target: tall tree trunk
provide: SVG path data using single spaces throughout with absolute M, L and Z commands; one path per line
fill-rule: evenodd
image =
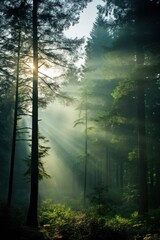
M 146 144 L 146 139 L 145 120 L 145 108 L 144 89 L 143 84 L 140 86 L 138 86 L 137 94 L 138 96 L 138 141 L 139 155 L 138 153 L 139 161 L 139 193 L 140 197 L 139 202 L 139 213 L 142 214 L 146 213 L 148 210 L 148 195 L 147 176 L 147 163 Z
M 9 178 L 8 193 L 8 199 L 7 204 L 10 208 L 11 203 L 13 188 L 13 183 L 14 171 L 15 157 L 16 143 L 16 139 L 17 121 L 18 104 L 19 86 L 19 66 L 20 60 L 21 42 L 21 29 L 19 29 L 18 42 L 17 62 L 16 77 L 16 84 L 15 101 L 14 113 L 14 117 L 13 122 L 14 120 L 13 127 L 12 145 L 11 155 L 10 172 Z
M 84 206 L 86 203 L 86 199 L 87 183 L 87 171 L 88 155 L 88 115 L 87 106 L 88 108 L 87 103 L 87 94 L 86 92 L 86 96 L 85 111 L 85 162 L 84 177 Z
M 37 15 L 38 5 L 37 0 L 33 0 L 33 18 L 32 16 L 33 24 L 33 63 L 34 67 L 33 72 L 33 81 L 32 110 L 32 142 L 31 163 L 31 186 L 30 199 L 30 203 L 27 218 L 27 225 L 34 227 L 37 227 L 38 225 L 37 209 L 38 203 L 38 47 L 37 26 Z
M 136 48 L 136 54 L 137 76 L 137 101 L 138 109 L 137 107 L 138 135 L 138 149 L 139 171 L 139 214 L 143 214 L 147 212 L 148 210 L 148 194 L 147 175 L 147 163 L 146 142 L 146 128 L 145 123 L 146 125 L 145 118 L 145 77 L 142 68 L 144 64 L 143 42 L 144 38 L 144 34 L 142 34 L 143 28 L 144 19 L 143 18 L 145 3 L 147 1 L 142 1 L 136 0 L 136 17 L 135 21 L 136 25 L 136 33 L 137 37 Z
M 155 166 L 155 185 L 154 190 L 155 188 L 154 195 L 154 206 L 158 208 L 159 206 L 160 208 L 160 197 L 159 193 L 160 189 L 160 163 L 159 154 L 156 155 L 158 155 L 156 159 Z M 159 151 L 159 144 L 155 144 L 157 145 L 156 147 L 158 153 Z

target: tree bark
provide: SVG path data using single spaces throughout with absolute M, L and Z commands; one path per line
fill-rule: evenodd
M 145 7 L 146 1 L 142 1 L 136 0 L 136 18 L 135 16 L 136 32 L 137 39 L 136 46 L 136 63 L 137 67 L 136 71 L 137 71 L 136 75 L 137 79 L 136 78 L 137 84 L 137 119 L 138 141 L 138 149 L 139 171 L 139 214 L 143 214 L 147 212 L 148 210 L 148 194 L 147 173 L 147 163 L 146 142 L 146 128 L 145 123 L 146 125 L 145 114 L 145 76 L 143 72 L 144 61 L 144 57 L 143 46 L 144 35 L 142 32 L 143 28 L 144 20 L 143 16 Z
M 37 209 L 38 203 L 38 46 L 37 25 L 37 15 L 38 5 L 37 0 L 33 0 L 33 15 L 32 19 L 33 23 L 33 63 L 34 68 L 33 71 L 33 91 L 32 98 L 33 96 L 32 103 L 32 141 L 31 162 L 31 186 L 30 199 L 30 203 L 27 218 L 27 225 L 34 227 L 37 227 L 38 225 Z
M 9 179 L 8 194 L 8 199 L 7 204 L 10 208 L 12 198 L 13 186 L 14 169 L 15 159 L 16 142 L 16 138 L 17 122 L 17 118 L 18 104 L 19 86 L 19 66 L 20 60 L 21 42 L 21 29 L 19 29 L 18 42 L 18 46 L 17 61 L 17 65 L 16 86 L 15 100 L 14 117 L 13 129 L 12 144 L 11 156 L 10 171 Z
M 138 86 L 137 92 L 138 100 L 138 145 L 139 153 L 138 151 L 139 165 L 139 196 L 140 194 L 139 202 L 139 213 L 142 214 L 146 213 L 148 210 L 148 194 L 147 175 L 147 163 L 146 144 L 146 138 L 145 119 L 145 106 L 144 87 L 142 86 Z

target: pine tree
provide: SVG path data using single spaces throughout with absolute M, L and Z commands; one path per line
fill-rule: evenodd
M 39 54 L 38 47 L 39 43 L 38 38 L 38 30 L 43 27 L 38 23 L 38 16 L 40 21 L 42 18 L 41 25 L 44 21 L 48 28 L 48 24 L 55 29 L 55 34 L 63 31 L 67 27 L 69 27 L 70 23 L 75 23 L 77 20 L 77 16 L 79 15 L 79 11 L 85 7 L 88 1 L 80 1 L 79 4 L 69 3 L 64 2 L 60 3 L 59 1 L 53 2 L 49 0 L 47 4 L 43 1 L 33 0 L 33 13 L 32 17 L 33 31 L 33 63 L 34 67 L 33 72 L 33 86 L 32 109 L 32 140 L 31 163 L 31 188 L 30 203 L 27 218 L 27 225 L 34 226 L 34 227 L 38 226 L 37 212 L 38 194 L 38 52 Z M 44 8 L 44 12 L 41 12 L 40 7 L 41 3 Z M 53 55 L 55 63 L 58 55 Z M 73 15 L 72 12 L 70 12 L 74 9 Z M 38 14 L 40 10 L 40 16 Z
M 158 46 L 157 44 L 158 42 L 159 36 L 156 36 L 155 32 L 159 25 L 158 17 L 159 7 L 158 1 L 118 1 L 107 1 L 106 8 L 101 9 L 101 13 L 104 14 L 105 10 L 107 9 L 108 12 L 113 13 L 115 18 L 109 23 L 111 26 L 113 31 L 117 28 L 117 38 L 115 42 L 115 46 L 118 52 L 120 53 L 118 59 L 122 61 L 126 54 L 130 53 L 130 59 L 134 60 L 132 67 L 128 73 L 128 81 L 124 79 L 123 89 L 119 87 L 119 93 L 122 97 L 127 96 L 133 87 L 136 94 L 134 97 L 136 99 L 137 109 L 137 124 L 138 146 L 139 174 L 139 213 L 142 214 L 148 211 L 148 168 L 147 163 L 148 165 L 146 146 L 146 135 L 147 131 L 146 126 L 146 112 L 147 89 L 150 84 L 158 73 L 155 65 L 156 55 L 154 60 L 150 58 L 151 55 Z M 128 87 L 128 89 L 125 93 L 125 91 Z

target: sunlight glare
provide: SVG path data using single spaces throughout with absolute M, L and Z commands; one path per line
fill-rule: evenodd
M 27 63 L 27 65 L 28 65 L 30 69 L 34 70 L 35 69 L 34 64 L 30 62 L 31 63 Z

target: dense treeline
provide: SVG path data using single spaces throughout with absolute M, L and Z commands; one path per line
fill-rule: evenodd
M 27 158 L 29 162 L 27 164 L 29 170 L 25 170 L 30 180 L 30 200 L 27 218 L 27 224 L 35 226 L 38 224 L 37 217 L 38 191 L 38 180 L 46 176 L 48 177 L 41 160 L 48 152 L 49 148 L 40 143 L 46 138 L 39 133 L 39 113 L 38 108 L 46 106 L 48 102 L 54 100 L 57 96 L 69 101 L 69 97 L 62 93 L 60 88 L 66 79 L 69 79 L 73 71 L 76 78 L 76 68 L 74 64 L 78 55 L 75 50 L 83 43 L 83 39 L 68 39 L 63 33 L 64 30 L 78 21 L 80 12 L 86 6 L 89 1 L 81 1 L 77 4 L 73 2 L 49 1 L 46 2 L 37 0 L 29 1 L 24 0 L 18 1 L 2 1 L 0 12 L 0 21 L 2 34 L 0 39 L 1 47 L 1 83 L 0 87 L 1 91 L 1 116 L 8 115 L 4 122 L 2 117 L 2 131 L 6 126 L 7 130 L 2 136 L 2 153 L 1 163 L 4 173 L 5 182 L 2 186 L 2 199 L 6 197 L 6 191 L 8 191 L 8 198 L 7 205 L 11 206 L 13 191 L 14 169 L 17 164 L 15 164 L 15 154 L 18 152 L 16 146 L 18 141 L 25 141 L 30 143 L 24 145 L 24 151 L 22 158 Z M 47 69 L 51 69 L 52 73 L 56 66 L 55 74 L 50 75 L 46 73 Z M 25 152 L 28 152 L 28 159 Z M 4 109 L 6 104 L 8 109 Z M 5 152 L 5 144 L 7 146 Z
M 88 168 L 88 184 L 89 188 L 103 185 L 109 190 L 113 189 L 122 193 L 122 198 L 135 199 L 130 205 L 141 213 L 147 212 L 148 208 L 159 207 L 160 204 L 158 195 L 159 187 L 159 129 L 158 125 L 159 111 L 159 49 L 159 35 L 158 31 L 159 21 L 159 1 L 107 1 L 106 7 L 101 7 L 86 47 L 86 61 L 84 67 L 84 77 L 82 82 L 83 86 L 82 94 L 83 98 L 80 108 L 84 113 L 84 119 L 86 114 L 88 119 L 86 128 L 88 129 L 87 135 L 88 147 L 88 158 L 87 162 Z M 93 168 L 95 172 L 94 177 L 92 176 Z
M 122 239 L 129 239 L 129 235 L 146 234 L 150 231 L 157 233 L 159 219 L 153 210 L 160 208 L 160 163 L 159 159 L 160 135 L 159 121 L 160 113 L 160 75 L 159 71 L 160 45 L 160 35 L 158 31 L 160 26 L 160 0 L 122 0 L 109 0 L 102 5 L 98 7 L 98 14 L 89 37 L 85 46 L 86 55 L 84 65 L 78 70 L 75 64 L 79 57 L 79 50 L 83 43 L 83 39 L 69 39 L 64 35 L 64 30 L 77 23 L 80 13 L 90 1 L 63 1 L 23 0 L 9 1 L 2 1 L 0 12 L 0 26 L 1 30 L 0 43 L 0 130 L 1 134 L 0 143 L 0 202 L 6 204 L 7 208 L 2 207 L 2 218 L 6 213 L 6 222 L 0 222 L 3 228 L 9 219 L 11 226 L 14 221 L 8 214 L 14 202 L 19 204 L 23 209 L 25 213 L 23 220 L 27 226 L 40 227 L 46 239 L 66 238 L 89 239 Z M 41 133 L 39 110 L 58 99 L 62 103 L 69 103 L 75 108 L 78 116 L 73 124 L 79 131 L 77 136 L 72 136 L 72 145 L 79 149 L 80 155 L 68 159 L 67 152 L 73 151 L 73 147 L 59 146 L 60 155 L 70 171 L 70 179 L 65 179 L 72 187 L 73 194 L 65 188 L 65 196 L 54 199 L 69 205 L 79 212 L 73 212 L 62 205 L 55 205 L 51 202 L 41 203 L 38 198 L 39 192 L 39 181 L 50 177 L 45 168 L 43 160 L 49 153 L 48 138 Z M 62 91 L 70 88 L 79 90 L 71 96 Z M 59 129 L 59 137 L 64 137 L 65 129 Z M 52 185 L 46 192 L 54 192 Z M 55 131 L 49 133 L 56 138 Z M 128 221 L 122 217 L 131 217 Z M 60 140 L 61 145 L 66 143 Z

